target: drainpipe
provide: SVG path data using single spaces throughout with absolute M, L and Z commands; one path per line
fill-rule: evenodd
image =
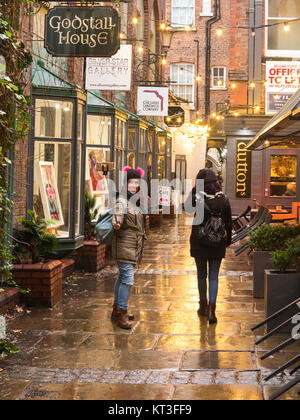
M 211 82 L 210 84 L 211 78 L 211 33 L 212 25 L 221 19 L 220 0 L 215 0 L 214 9 L 214 13 L 213 17 L 207 20 L 206 25 L 206 46 L 205 69 L 205 116 L 207 120 L 210 113 L 210 88 Z
M 262 81 L 262 43 L 263 29 L 257 29 L 255 38 L 254 61 L 254 77 L 256 81 Z M 263 0 L 256 0 L 255 5 L 255 27 L 261 27 L 263 23 Z M 261 92 L 263 87 L 262 83 L 258 83 L 255 89 L 254 94 L 254 105 L 260 105 L 261 99 Z
M 255 42 L 256 30 L 255 32 L 255 36 L 252 35 L 252 30 L 250 34 L 249 32 L 249 56 L 248 63 L 249 61 L 248 76 L 249 82 L 255 81 L 254 76 L 254 56 Z M 249 26 L 252 28 L 256 27 L 255 26 L 255 0 L 250 0 L 249 17 Z M 249 113 L 249 106 L 253 106 L 254 104 L 254 90 L 250 88 L 249 84 L 248 83 L 247 108 L 247 113 Z

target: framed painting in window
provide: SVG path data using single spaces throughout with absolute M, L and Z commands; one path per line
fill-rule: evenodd
M 38 183 L 40 191 L 45 218 L 53 221 L 53 225 L 49 225 L 50 228 L 53 228 L 64 225 L 64 221 L 60 198 L 60 197 L 57 185 L 57 179 L 55 173 L 54 167 L 52 162 L 38 162 Z

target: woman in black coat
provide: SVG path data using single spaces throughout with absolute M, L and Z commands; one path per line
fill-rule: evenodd
M 202 246 L 197 237 L 197 233 L 199 226 L 196 221 L 197 214 L 196 213 L 190 239 L 191 251 L 191 255 L 196 261 L 198 276 L 198 284 L 200 299 L 200 307 L 198 311 L 199 316 L 208 316 L 210 324 L 218 322 L 215 314 L 218 291 L 218 280 L 221 263 L 226 253 L 226 247 L 231 244 L 232 232 L 232 220 L 231 207 L 227 196 L 221 192 L 221 188 L 217 180 L 216 174 L 212 170 L 204 169 L 197 174 L 197 179 L 204 181 L 204 191 L 196 191 L 196 187 L 193 188 L 190 199 L 196 208 L 196 201 L 200 202 L 205 199 L 205 202 L 213 214 L 220 214 L 225 224 L 227 235 L 227 241 L 219 247 Z M 205 225 L 212 215 L 204 206 L 204 219 L 200 226 Z M 209 279 L 209 306 L 207 300 L 207 274 Z

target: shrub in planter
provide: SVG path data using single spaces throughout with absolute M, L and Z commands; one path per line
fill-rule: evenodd
M 300 238 L 296 238 L 293 240 L 288 241 L 286 250 L 279 250 L 272 253 L 272 262 L 275 270 L 266 270 L 265 277 L 265 302 L 266 316 L 268 317 L 293 301 L 297 299 L 300 295 L 300 275 L 298 269 L 299 269 L 300 247 Z M 269 331 L 280 325 L 298 312 L 297 309 L 292 308 L 290 311 L 286 312 L 274 320 L 268 323 L 267 327 Z M 285 326 L 280 332 L 290 332 L 293 326 L 292 324 Z M 294 267 L 297 269 L 290 269 Z
M 53 306 L 62 298 L 62 261 L 52 260 L 58 248 L 58 239 L 47 231 L 47 226 L 53 225 L 53 221 L 42 219 L 35 215 L 33 211 L 28 211 L 29 219 L 20 219 L 21 229 L 14 231 L 14 255 L 16 262 L 13 267 L 13 280 L 21 287 L 30 291 L 22 296 L 22 300 L 31 305 L 46 305 Z
M 300 226 L 280 225 L 273 226 L 267 225 L 263 225 L 250 234 L 250 239 L 249 243 L 251 248 L 254 250 L 253 265 L 253 296 L 256 298 L 264 298 L 264 270 L 273 268 L 273 265 L 271 257 L 271 252 L 286 249 L 288 240 L 297 236 L 300 235 Z
M 95 240 L 95 229 L 93 221 L 97 218 L 98 212 L 95 208 L 96 202 L 96 197 L 91 197 L 88 191 L 85 191 L 85 224 L 84 228 L 85 238 L 84 246 L 75 253 L 76 267 L 81 270 L 89 272 L 96 272 L 103 268 L 105 264 L 105 260 L 106 246 L 101 244 Z

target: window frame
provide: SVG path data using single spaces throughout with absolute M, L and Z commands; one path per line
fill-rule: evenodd
M 210 12 L 206 11 L 203 11 L 203 4 L 204 0 L 202 0 L 202 9 L 201 7 L 202 13 L 201 11 L 200 16 L 207 17 L 213 16 L 213 11 L 212 11 L 213 9 L 212 0 L 208 0 L 210 1 Z
M 193 28 L 195 27 L 196 19 L 196 4 L 195 0 L 193 0 L 193 6 L 188 8 L 194 9 L 193 10 L 193 16 L 192 20 L 194 20 L 190 23 L 180 23 L 174 22 L 174 9 L 186 9 L 187 7 L 188 6 L 184 5 L 185 0 L 181 0 L 183 4 L 182 6 L 178 7 L 173 6 L 174 2 L 174 0 L 172 0 L 171 7 L 171 27 L 176 28 L 184 28 L 187 26 L 192 26 Z
M 279 57 L 288 58 L 292 57 L 296 58 L 300 58 L 300 49 L 298 50 L 272 50 L 268 48 L 269 27 L 266 27 L 265 34 L 265 56 L 268 57 Z M 288 18 L 281 17 L 279 18 L 275 18 L 269 17 L 269 1 L 271 0 L 267 0 L 265 6 L 265 25 L 268 25 L 270 20 L 275 21 L 279 21 L 286 22 L 291 21 L 297 18 L 298 17 Z
M 211 89 L 214 90 L 226 90 L 227 88 L 227 68 L 224 66 L 213 66 L 211 70 Z M 223 79 L 222 79 L 219 77 L 218 76 L 218 80 L 223 80 L 224 82 L 225 83 L 221 86 L 215 85 L 214 82 L 215 77 L 214 76 L 214 70 L 216 69 L 222 69 L 224 70 L 224 74 Z
M 186 66 L 192 66 L 193 68 L 193 74 L 192 78 L 193 82 L 192 84 L 179 82 L 175 84 L 173 82 L 170 86 L 171 90 L 174 95 L 182 98 L 183 99 L 187 100 L 188 102 L 191 106 L 195 106 L 195 96 L 196 98 L 195 91 L 196 84 L 195 81 L 195 64 L 193 63 L 172 63 L 170 69 L 170 75 L 172 80 L 173 78 L 173 68 L 175 67 L 179 67 L 179 80 L 180 78 L 180 68 Z M 188 87 L 192 86 L 192 101 L 189 101 L 187 98 L 177 94 L 173 89 L 175 87 L 180 87 L 182 86 Z M 186 71 L 190 71 L 188 70 L 183 70 Z

